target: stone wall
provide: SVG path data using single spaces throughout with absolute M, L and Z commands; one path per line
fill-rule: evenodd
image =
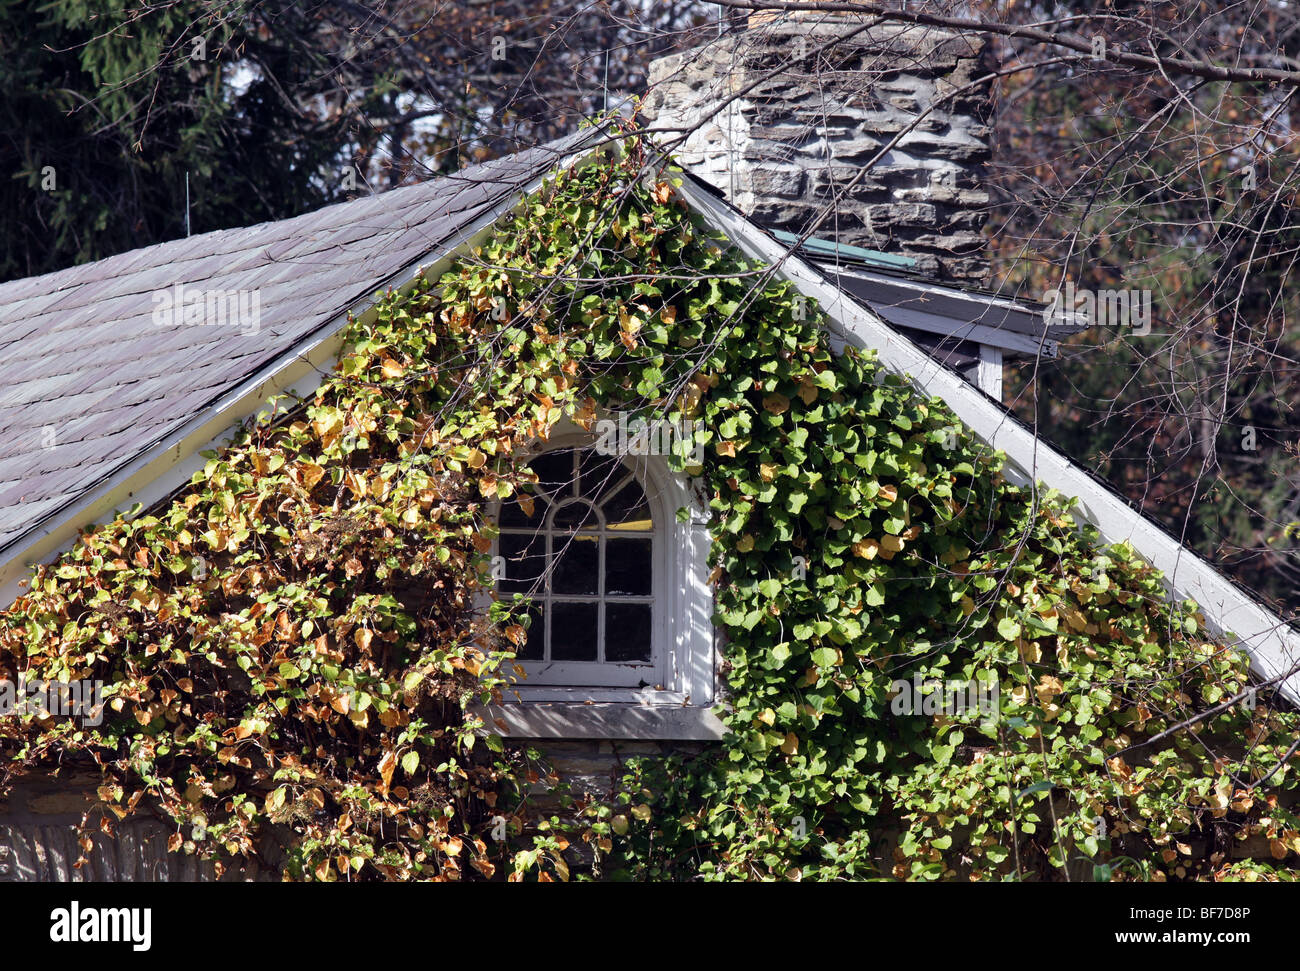
M 914 258 L 918 271 L 934 279 L 983 284 L 989 272 L 982 231 L 989 199 L 983 173 L 990 154 L 992 100 L 987 85 L 968 87 L 988 71 L 986 48 L 981 38 L 907 25 L 878 25 L 865 29 L 853 20 L 819 15 L 765 23 L 652 63 L 643 110 L 654 128 L 683 128 L 684 140 L 674 148 L 684 166 L 722 191 L 739 208 L 763 226 L 803 234 L 831 202 L 832 210 L 810 235 Z M 669 146 L 680 135 L 664 132 L 660 139 Z

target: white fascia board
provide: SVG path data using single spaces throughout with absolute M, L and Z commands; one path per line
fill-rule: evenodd
M 1047 326 L 1046 311 L 1050 306 L 1039 301 L 1021 302 L 1010 296 L 963 289 L 945 284 L 880 273 L 864 268 L 835 266 L 834 273 L 854 277 L 894 289 L 912 293 L 922 302 L 926 296 L 935 295 L 970 305 L 973 317 L 978 320 L 989 308 L 993 308 L 1037 318 Z M 1052 317 L 1051 331 L 1059 335 L 1086 330 L 1090 326 L 1080 314 L 1060 311 Z
M 186 424 L 145 451 L 68 507 L 26 534 L 20 544 L 10 549 L 0 567 L 0 604 L 8 608 L 21 593 L 35 563 L 47 562 L 73 545 L 82 527 L 103 521 L 138 502 L 145 511 L 189 482 L 206 461 L 200 453 L 225 445 L 238 425 L 269 412 L 268 398 L 288 394 L 302 400 L 314 394 L 344 350 L 342 338 L 350 313 L 363 321 L 377 312 L 374 292 L 409 291 L 422 268 L 428 277 L 442 274 L 460 254 L 484 241 L 498 218 L 553 177 L 553 167 L 491 208 L 438 247 L 438 257 L 431 261 L 429 252 L 388 278 L 325 325 L 189 420 Z M 592 149 L 579 147 L 556 164 L 569 166 L 580 163 Z
M 981 391 L 935 361 L 867 309 L 834 287 L 817 271 L 731 208 L 685 179 L 680 190 L 687 202 L 709 223 L 751 257 L 778 268 L 777 275 L 794 283 L 805 295 L 816 299 L 832 323 L 832 345 L 875 349 L 880 362 L 891 371 L 909 377 L 920 393 L 941 398 L 977 437 L 1007 455 L 1009 479 L 1040 482 L 1078 500 L 1076 515 L 1096 527 L 1105 542 L 1128 542 L 1140 556 L 1164 575 L 1166 587 L 1175 599 L 1195 599 L 1214 635 L 1237 644 L 1250 656 L 1255 674 L 1265 682 L 1279 677 L 1300 663 L 1300 633 L 1137 510 L 1100 480 L 1045 443 Z M 1300 675 L 1292 675 L 1277 686 L 1290 701 L 1300 704 Z
M 855 276 L 893 288 L 910 291 L 921 297 L 931 294 L 939 294 L 947 298 L 964 302 L 981 309 L 992 307 L 1041 317 L 1041 310 L 1019 302 L 1010 297 L 968 290 L 935 282 L 874 272 L 869 269 L 852 268 L 846 272 Z M 837 269 L 837 273 L 847 271 Z
M 890 307 L 888 315 L 877 312 L 878 316 L 889 317 L 894 325 L 969 341 L 1015 353 L 1054 358 L 1058 356 L 1058 342 L 1051 340 L 1039 340 L 1030 336 L 1011 331 L 958 320 L 951 318 L 903 307 Z

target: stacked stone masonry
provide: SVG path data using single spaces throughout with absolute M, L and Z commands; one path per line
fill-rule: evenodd
M 643 112 L 687 168 L 723 192 L 731 202 L 762 225 L 913 258 L 917 271 L 935 280 L 986 284 L 988 265 L 983 232 L 989 198 L 983 172 L 990 157 L 992 103 L 985 46 L 981 40 L 915 26 L 869 27 L 845 21 L 790 20 L 763 24 L 653 63 Z

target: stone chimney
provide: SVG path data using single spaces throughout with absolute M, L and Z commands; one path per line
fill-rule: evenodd
M 643 110 L 652 126 L 690 129 L 682 143 L 674 132 L 659 135 L 686 168 L 713 185 L 761 226 L 802 235 L 828 202 L 839 196 L 832 211 L 810 235 L 913 259 L 916 271 L 935 280 L 980 285 L 988 283 L 988 257 L 982 233 L 989 199 L 983 173 L 990 154 L 991 95 L 987 85 L 968 86 L 988 71 L 983 39 L 915 25 L 873 24 L 855 16 L 812 13 L 751 20 L 747 29 L 652 62 Z

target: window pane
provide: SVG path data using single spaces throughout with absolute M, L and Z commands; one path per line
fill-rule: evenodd
M 651 613 L 649 604 L 621 604 L 611 603 L 606 606 L 606 642 L 605 659 L 610 662 L 651 662 Z
M 532 623 L 526 625 L 527 633 L 527 639 L 526 643 L 515 648 L 517 658 L 523 660 L 544 660 L 545 632 L 544 618 L 545 610 L 542 604 L 534 603 L 527 608 L 527 615 Z
M 531 517 L 525 512 L 523 504 L 513 500 L 503 504 L 501 511 L 500 522 L 501 527 L 527 528 L 540 529 L 547 512 L 547 503 L 539 497 L 530 497 L 532 501 L 533 513 Z
M 551 660 L 556 661 L 597 661 L 597 619 L 598 605 L 594 603 L 552 603 Z
M 572 484 L 575 478 L 573 465 L 574 454 L 572 449 L 559 449 L 543 454 L 530 462 L 530 467 L 539 477 L 538 489 L 548 493 L 562 491 L 565 496 L 573 496 Z
M 616 456 L 603 455 L 592 450 L 583 453 L 580 460 L 580 494 L 585 497 L 594 499 L 607 493 L 619 484 L 628 475 L 628 471 Z
M 532 590 L 544 573 L 545 561 L 545 535 L 513 534 L 503 533 L 498 539 L 498 554 L 504 558 L 504 576 L 498 580 L 498 588 L 501 592 L 510 593 L 517 592 L 526 593 Z
M 556 557 L 555 568 L 552 577 L 552 591 L 557 594 L 574 595 L 594 595 L 598 593 L 598 541 L 596 535 L 570 535 L 556 534 L 553 539 L 553 550 Z
M 555 512 L 553 522 L 555 529 L 573 529 L 598 526 L 598 520 L 592 507 L 585 502 L 577 501 L 563 506 Z
M 652 527 L 651 514 L 643 491 L 635 479 L 632 479 L 602 505 L 602 510 L 606 518 L 607 525 L 611 528 L 635 529 L 649 531 Z
M 652 581 L 651 539 L 609 538 L 606 551 L 606 593 L 612 595 L 649 596 L 652 592 Z

